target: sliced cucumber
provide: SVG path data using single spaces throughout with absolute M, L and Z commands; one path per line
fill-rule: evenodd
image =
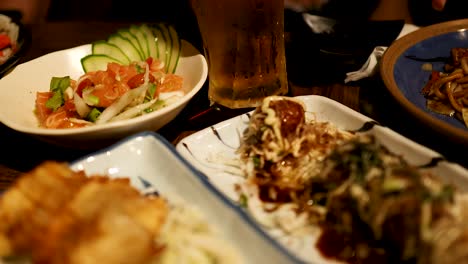
M 125 38 L 118 34 L 112 34 L 107 40 L 108 42 L 117 46 L 127 55 L 131 62 L 136 61 L 141 61 L 139 53 L 136 47 L 126 38 Z
M 146 60 L 150 55 L 149 48 L 144 33 L 140 30 L 139 26 L 135 25 L 131 25 L 129 28 L 129 32 L 135 36 L 140 44 L 140 45 L 142 49 L 142 54 L 144 54 L 144 59 L 142 60 Z
M 101 54 L 106 55 L 117 60 L 122 64 L 128 64 L 130 63 L 130 59 L 123 52 L 120 48 L 115 45 L 103 40 L 101 40 L 93 43 L 92 44 L 92 53 L 95 54 Z
M 167 67 L 167 71 L 170 73 L 175 73 L 175 71 L 177 67 L 180 56 L 181 50 L 181 41 L 176 30 L 175 29 L 172 25 L 167 25 L 167 29 L 169 33 L 169 35 L 171 39 L 172 46 L 170 50 L 170 55 L 169 64 Z
M 136 47 L 139 54 L 141 60 L 145 60 L 146 55 L 136 36 L 131 33 L 128 29 L 119 29 L 117 32 L 117 33 L 126 38 Z
M 98 54 L 91 54 L 86 56 L 81 59 L 81 63 L 84 71 L 89 72 L 101 70 L 106 70 L 107 68 L 108 63 L 114 62 L 117 63 L 121 64 L 121 62 L 113 58 L 106 55 Z
M 92 43 L 92 54 L 81 58 L 82 66 L 85 72 L 100 70 L 106 70 L 108 62 L 113 62 L 121 64 L 129 64 L 135 61 L 140 61 L 145 60 L 149 57 L 157 58 L 165 64 L 165 70 L 169 73 L 174 73 L 178 65 L 181 51 L 181 41 L 173 25 L 162 23 L 152 25 L 144 24 L 138 26 L 134 24 L 128 28 L 124 28 L 120 29 L 115 33 L 109 36 L 107 40 L 102 40 Z
M 168 49 L 170 45 L 168 41 L 168 34 L 164 33 L 162 28 L 157 24 L 152 27 L 153 34 L 154 33 L 159 52 L 159 60 L 161 60 L 165 65 L 166 70 L 167 70 L 169 54 Z
M 149 51 L 149 57 L 156 58 L 154 59 L 158 58 L 159 54 L 158 47 L 156 44 L 155 36 L 154 35 L 152 31 L 146 24 L 142 24 L 140 27 L 140 29 L 143 33 L 145 36 Z

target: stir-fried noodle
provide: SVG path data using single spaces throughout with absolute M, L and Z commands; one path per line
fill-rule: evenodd
M 438 113 L 455 117 L 463 122 L 468 127 L 468 48 L 453 48 L 451 51 L 451 61 L 445 67 L 443 72 L 433 71 L 429 81 L 422 90 L 423 95 L 427 98 L 427 105 L 429 109 Z

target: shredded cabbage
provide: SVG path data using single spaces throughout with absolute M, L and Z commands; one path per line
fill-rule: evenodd
M 158 264 L 171 264 L 176 263 L 193 264 L 212 264 L 216 263 L 235 264 L 244 262 L 239 255 L 220 235 L 204 218 L 199 211 L 195 208 L 179 201 L 173 204 L 174 207 L 170 211 L 168 217 L 159 237 L 156 243 L 166 245 L 166 247 L 161 256 L 153 263 Z

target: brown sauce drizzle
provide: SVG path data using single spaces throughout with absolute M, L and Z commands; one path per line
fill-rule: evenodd
M 318 249 L 324 257 L 352 264 L 390 264 L 392 263 L 389 257 L 383 249 L 379 248 L 373 248 L 368 246 L 372 242 L 367 241 L 365 237 L 359 236 L 359 232 L 353 232 L 353 235 L 346 236 L 336 231 L 336 229 L 324 227 L 322 227 L 322 232 L 318 240 L 316 245 Z M 360 256 L 358 247 L 364 247 L 366 248 L 361 250 L 367 253 Z

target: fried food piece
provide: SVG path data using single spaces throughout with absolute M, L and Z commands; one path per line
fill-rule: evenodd
M 155 242 L 165 221 L 169 209 L 165 200 L 161 198 L 145 196 L 130 185 L 129 179 L 112 179 L 98 175 L 88 177 L 82 172 L 74 172 L 64 163 L 48 161 L 42 164 L 19 178 L 15 184 L 0 197 L 0 257 L 25 255 L 32 257 L 33 263 L 70 263 L 148 263 L 164 248 Z
M 0 256 L 16 255 L 28 253 L 36 243 L 37 239 L 43 236 L 45 228 L 47 227 L 53 217 L 73 196 L 76 192 L 86 181 L 86 176 L 82 173 L 76 173 L 70 170 L 66 164 L 53 162 L 46 162 L 20 177 L 15 184 L 0 197 Z
M 85 185 L 61 213 L 55 218 L 48 231 L 46 236 L 41 242 L 41 247 L 33 251 L 33 258 L 35 263 L 83 263 L 149 263 L 161 250 L 155 243 L 155 238 L 159 233 L 162 226 L 165 221 L 168 209 L 166 203 L 163 199 L 155 197 L 150 198 L 143 196 L 135 189 L 130 186 L 128 180 L 113 180 L 105 178 L 90 178 L 90 182 Z

